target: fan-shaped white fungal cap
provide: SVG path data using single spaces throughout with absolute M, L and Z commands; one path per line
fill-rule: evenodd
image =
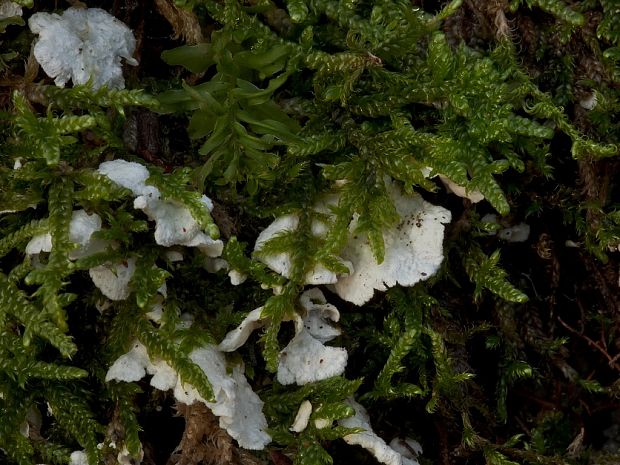
M 130 162 L 120 159 L 103 162 L 100 164 L 97 171 L 101 174 L 106 176 L 115 183 L 127 189 L 131 190 L 135 196 L 146 195 L 150 194 L 159 197 L 159 191 L 153 186 L 147 186 L 145 181 L 150 177 L 150 173 L 144 165 L 134 162 Z
M 81 246 L 69 252 L 69 259 L 76 259 L 92 255 L 96 253 L 104 251 L 112 242 L 101 239 L 93 239 L 92 236 L 95 232 L 102 230 L 102 221 L 100 216 L 96 213 L 88 214 L 84 209 L 74 211 L 70 225 L 69 234 L 69 240 Z
M 300 303 L 304 310 L 303 316 L 295 315 L 295 327 L 296 335 L 280 353 L 277 377 L 278 381 L 283 384 L 304 384 L 324 379 L 342 374 L 346 366 L 348 356 L 345 349 L 323 345 L 340 334 L 340 330 L 330 323 L 339 321 L 339 311 L 332 305 L 327 303 L 325 297 L 319 289 L 313 288 L 303 293 L 300 297 Z M 270 323 L 268 319 L 261 319 L 262 306 L 249 313 L 239 326 L 227 334 L 223 341 L 219 344 L 218 349 L 225 352 L 234 351 L 243 345 L 254 330 Z
M 232 374 L 232 378 L 235 383 L 234 400 L 234 411 L 232 415 L 224 415 L 220 416 L 220 426 L 226 430 L 239 444 L 243 448 L 255 450 L 262 450 L 272 439 L 266 432 L 268 425 L 262 410 L 264 403 L 252 389 L 246 379 L 241 366 L 234 366 Z
M 228 274 L 229 278 L 232 285 L 236 286 L 241 284 L 247 280 L 247 274 L 243 273 L 238 270 L 233 269 L 228 272 Z
M 340 334 L 339 330 L 331 325 L 327 320 L 338 321 L 339 313 L 335 307 L 325 303 L 326 301 L 321 291 L 317 289 L 312 289 L 302 294 L 300 300 L 306 311 L 303 317 L 298 317 L 295 322 L 296 330 L 296 335 L 280 353 L 277 378 L 280 383 L 285 385 L 294 383 L 301 385 L 341 375 L 346 367 L 348 355 L 345 349 L 337 347 L 330 347 L 323 344 Z
M 342 438 L 349 444 L 354 445 L 358 445 L 366 449 L 375 456 L 378 461 L 387 465 L 419 465 L 418 461 L 413 458 L 406 457 L 391 447 L 373 431 L 368 414 L 362 405 L 351 399 L 346 401 L 355 411 L 355 415 L 351 417 L 339 420 L 338 423 L 342 426 L 350 428 L 363 428 L 365 432 L 350 434 Z
M 45 233 L 33 236 L 26 246 L 25 253 L 30 255 L 34 255 L 38 254 L 42 252 L 50 252 L 52 249 L 52 239 L 51 234 Z
M 88 459 L 86 453 L 83 451 L 75 451 L 70 454 L 70 460 L 69 465 L 89 465 Z
M 263 403 L 257 395 L 252 390 L 243 373 L 243 369 L 240 365 L 233 368 L 232 374 L 228 374 L 226 370 L 226 362 L 223 353 L 217 350 L 216 346 L 207 346 L 190 352 L 190 357 L 204 372 L 211 383 L 216 401 L 212 403 L 201 398 L 194 387 L 179 380 L 174 391 L 175 397 L 181 402 L 189 404 L 198 401 L 205 403 L 219 419 L 220 424 L 243 448 L 257 450 L 261 449 L 272 440 L 266 432 L 267 422 L 262 411 Z
M 271 255 L 260 254 L 261 249 L 264 244 L 277 235 L 287 231 L 295 231 L 299 225 L 299 216 L 292 214 L 276 218 L 267 228 L 260 233 L 256 241 L 254 251 L 258 252 L 258 258 L 271 269 L 285 277 L 289 278 L 292 270 L 292 265 L 290 253 L 282 253 Z M 338 278 L 337 274 L 327 269 L 326 267 L 319 263 L 311 270 L 306 274 L 305 283 L 310 285 L 331 284 L 336 282 Z M 325 234 L 326 229 L 322 223 L 315 221 L 312 225 L 312 232 L 315 236 L 319 237 Z
M 280 360 L 277 373 L 277 379 L 281 384 L 286 385 L 295 383 L 301 385 L 340 375 L 344 372 L 347 361 L 347 354 L 346 349 L 326 346 L 305 330 L 301 330 L 280 353 Z
M 421 196 L 403 196 L 396 185 L 388 185 L 389 191 L 401 220 L 397 225 L 383 232 L 385 247 L 385 256 L 382 264 L 377 264 L 366 237 L 362 235 L 351 234 L 348 242 L 341 254 L 344 259 L 352 262 L 354 271 L 350 275 L 339 278 L 332 288 L 340 297 L 357 305 L 362 305 L 372 298 L 375 290 L 384 291 L 397 284 L 404 286 L 412 286 L 416 283 L 427 279 L 437 272 L 443 259 L 443 243 L 444 225 L 451 220 L 451 212 L 442 207 L 433 205 L 423 200 Z M 350 230 L 355 231 L 357 221 L 351 223 Z
M 321 342 L 327 342 L 340 335 L 341 333 L 340 329 L 331 325 L 328 320 L 338 322 L 340 318 L 340 314 L 337 308 L 333 304 L 328 304 L 326 299 L 320 289 L 316 288 L 311 288 L 303 293 L 299 299 L 301 306 L 306 311 L 302 319 L 304 327 L 313 337 Z
M 127 26 L 104 10 L 97 8 L 69 8 L 62 15 L 45 13 L 35 13 L 28 21 L 31 32 L 40 35 L 34 47 L 34 55 L 48 76 L 54 78 L 57 86 L 63 87 L 70 79 L 75 84 L 86 84 L 90 79 L 95 90 L 105 85 L 111 88 L 124 89 L 124 82 L 121 66 L 121 57 L 133 66 L 139 64 L 132 56 L 135 49 L 136 42 L 131 30 Z

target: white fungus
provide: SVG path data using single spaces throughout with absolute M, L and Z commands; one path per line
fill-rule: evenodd
M 244 344 L 254 330 L 263 326 L 266 322 L 260 318 L 263 307 L 255 309 L 248 313 L 248 314 L 239 326 L 233 330 L 227 333 L 223 341 L 218 345 L 218 349 L 224 352 L 231 352 L 236 350 Z
M 156 223 L 154 236 L 157 244 L 167 247 L 178 245 L 190 247 L 196 247 L 209 257 L 216 257 L 222 254 L 223 242 L 219 240 L 214 240 L 202 231 L 198 223 L 187 208 L 172 200 L 161 199 L 161 194 L 155 186 L 147 185 L 146 182 L 150 175 L 146 167 L 138 163 L 121 160 L 103 162 L 98 168 L 98 172 L 104 175 L 117 184 L 130 190 L 136 197 L 134 201 L 134 208 L 143 210 L 149 218 Z M 203 195 L 201 200 L 206 211 L 210 211 L 213 207 L 211 200 Z
M 259 260 L 266 264 L 269 268 L 287 278 L 289 278 L 292 270 L 292 263 L 290 254 L 286 252 L 272 255 L 260 254 L 262 248 L 265 243 L 280 234 L 296 231 L 299 226 L 299 216 L 292 214 L 279 217 L 260 233 L 256 241 L 254 250 L 257 254 Z M 327 269 L 326 267 L 319 263 L 305 275 L 305 283 L 310 285 L 331 284 L 335 283 L 338 278 L 337 274 Z M 320 237 L 325 234 L 326 228 L 322 223 L 315 221 L 311 226 L 313 235 Z M 349 266 L 346 262 L 344 266 Z
M 241 284 L 246 281 L 247 277 L 247 275 L 246 274 L 234 269 L 233 269 L 228 272 L 228 275 L 230 279 L 231 284 L 235 286 Z
M 597 106 L 598 102 L 598 100 L 596 92 L 592 92 L 591 94 L 585 97 L 579 101 L 579 105 L 583 108 L 587 110 L 592 110 Z
M 508 242 L 524 242 L 528 240 L 530 233 L 530 226 L 525 223 L 519 223 L 519 224 L 499 230 L 497 234 L 499 238 L 500 238 Z
M 404 286 L 412 286 L 416 283 L 427 279 L 436 273 L 443 260 L 443 243 L 444 225 L 451 220 L 451 212 L 442 207 L 433 205 L 423 200 L 421 196 L 403 196 L 397 186 L 390 184 L 388 189 L 401 221 L 392 228 L 383 231 L 385 250 L 384 261 L 378 265 L 365 235 L 354 234 L 357 223 L 356 219 L 351 223 L 349 240 L 341 254 L 344 259 L 352 262 L 354 271 L 350 275 L 341 277 L 332 287 L 341 298 L 358 305 L 362 305 L 371 299 L 375 290 L 384 291 L 397 284 Z
M 329 321 L 339 321 L 339 312 L 333 305 L 327 304 L 322 292 L 315 288 L 305 292 L 300 298 L 300 302 L 305 311 L 303 317 L 296 316 L 295 327 L 296 335 L 280 353 L 277 375 L 278 381 L 284 385 L 295 383 L 301 385 L 326 379 L 330 377 L 341 375 L 346 367 L 348 355 L 345 349 L 337 347 L 329 347 L 324 344 L 340 334 L 340 330 L 334 327 Z
M 496 234 L 499 238 L 508 242 L 523 242 L 529 239 L 530 231 L 530 226 L 524 222 L 514 225 L 510 225 L 506 220 L 502 221 L 494 214 L 486 214 L 481 219 L 481 223 L 488 223 L 485 225 L 489 230 L 488 235 L 492 236 Z
M 6 19 L 18 16 L 22 16 L 22 7 L 18 3 L 8 0 L 0 0 L 0 20 Z
M 325 297 L 319 289 L 313 288 L 303 293 L 300 297 L 300 303 L 304 311 L 302 316 L 295 314 L 293 318 L 295 325 L 295 336 L 279 354 L 279 360 L 277 378 L 280 383 L 285 385 L 295 383 L 300 385 L 325 379 L 342 374 L 346 366 L 348 355 L 345 349 L 337 347 L 331 347 L 323 345 L 340 334 L 340 330 L 333 326 L 332 322 L 338 322 L 340 314 L 334 305 L 327 304 Z M 269 319 L 261 318 L 262 306 L 249 313 L 240 325 L 228 333 L 218 347 L 220 351 L 229 352 L 234 351 L 243 345 L 253 331 L 269 323 Z
M 448 191 L 460 197 L 465 198 L 469 200 L 473 203 L 477 203 L 481 201 L 485 198 L 483 194 L 478 190 L 468 190 L 464 187 L 459 185 L 446 176 L 439 174 L 438 176 Z
M 244 375 L 242 366 L 235 366 L 230 375 L 226 369 L 226 362 L 223 354 L 214 346 L 207 346 L 190 352 L 190 357 L 203 371 L 211 383 L 216 401 L 212 402 L 205 401 L 191 385 L 179 381 L 176 386 L 174 392 L 176 399 L 184 403 L 189 404 L 200 401 L 206 404 L 219 419 L 220 427 L 224 428 L 243 448 L 257 450 L 261 449 L 272 440 L 266 432 L 267 422 L 262 411 L 263 403 L 260 399 L 252 390 Z
M 150 381 L 150 385 L 159 390 L 166 391 L 170 389 L 174 389 L 179 380 L 176 372 L 168 363 L 163 360 L 156 360 L 147 366 L 147 373 L 153 375 Z
M 215 402 L 207 402 L 191 384 L 182 381 L 172 367 L 161 359 L 150 360 L 146 348 L 139 341 L 135 341 L 132 349 L 114 362 L 106 375 L 106 381 L 114 380 L 131 382 L 140 380 L 147 373 L 153 375 L 150 384 L 157 389 L 164 390 L 172 389 L 177 400 L 186 404 L 202 402 L 219 418 L 219 424 L 245 449 L 261 449 L 272 440 L 266 432 L 267 422 L 262 410 L 263 403 L 248 383 L 242 366 L 233 366 L 232 373 L 228 372 L 224 354 L 214 346 L 208 346 L 195 349 L 189 354 L 189 358 L 202 369 L 212 386 Z
M 30 255 L 34 255 L 38 254 L 42 252 L 50 252 L 52 249 L 52 236 L 48 233 L 33 236 L 26 246 L 25 250 L 26 254 Z
M 95 90 L 105 85 L 111 88 L 120 89 L 125 88 L 121 65 L 121 58 L 131 65 L 139 64 L 132 56 L 135 50 L 136 42 L 131 30 L 127 26 L 104 10 L 97 8 L 69 8 L 62 15 L 45 13 L 35 13 L 28 21 L 31 31 L 39 36 L 34 48 L 34 55 L 48 76 L 54 78 L 56 85 L 62 87 L 70 80 L 75 84 L 86 84 L 90 80 Z
M 109 369 L 105 378 L 106 383 L 112 380 L 130 382 L 140 381 L 146 374 L 146 369 L 150 364 L 150 360 L 145 346 L 136 340 L 133 344 L 131 350 L 117 359 Z
M 362 428 L 366 431 L 359 433 L 350 434 L 343 437 L 344 441 L 351 445 L 358 445 L 366 449 L 375 456 L 378 461 L 387 465 L 419 465 L 415 458 L 405 456 L 390 446 L 372 430 L 369 417 L 363 406 L 350 398 L 347 402 L 355 411 L 355 415 L 344 419 L 338 420 L 338 425 L 350 428 Z
M 127 448 L 128 447 L 124 444 L 122 448 L 117 455 L 117 465 L 133 465 L 141 463 L 144 456 L 144 453 L 141 447 L 137 458 L 132 455 Z
M 404 458 L 412 459 L 416 460 L 418 456 L 422 455 L 423 450 L 419 442 L 411 438 L 400 438 L 396 437 L 390 441 L 389 446 L 394 450 L 400 454 Z
M 293 423 L 289 430 L 293 432 L 299 433 L 305 430 L 308 424 L 310 416 L 312 412 L 312 405 L 309 400 L 304 400 L 301 404 L 299 408 Z
M 75 451 L 70 454 L 70 460 L 69 465 L 89 465 L 88 459 L 86 453 L 83 451 Z
M 129 285 L 131 279 L 136 269 L 136 260 L 133 256 L 121 263 L 101 265 L 90 269 L 89 274 L 95 286 L 99 288 L 103 294 L 111 300 L 122 300 L 127 299 L 131 291 Z
M 302 328 L 299 332 L 279 354 L 279 363 L 277 373 L 277 379 L 281 384 L 286 385 L 295 383 L 301 385 L 326 379 L 343 374 L 347 361 L 347 354 L 346 349 L 326 346 Z
M 97 231 L 101 230 L 101 218 L 96 213 L 88 214 L 84 209 L 73 211 L 69 229 L 69 240 L 79 246 L 79 247 L 69 252 L 69 257 L 71 260 L 91 255 L 95 253 L 103 251 L 111 243 L 103 240 L 91 240 L 91 236 Z M 51 234 L 43 233 L 32 237 L 27 245 L 25 250 L 27 254 L 34 255 L 43 252 L 50 252 L 53 246 Z
M 357 305 L 362 305 L 371 299 L 375 290 L 384 291 L 395 285 L 412 286 L 416 283 L 427 279 L 437 272 L 443 260 L 443 241 L 444 225 L 451 220 L 451 213 L 443 207 L 433 205 L 423 200 L 421 196 L 403 196 L 396 185 L 388 181 L 387 187 L 401 220 L 392 228 L 383 231 L 385 247 L 385 256 L 382 264 L 377 264 L 366 235 L 356 233 L 359 217 L 354 217 L 349 226 L 349 238 L 340 255 L 340 262 L 348 268 L 348 273 L 344 275 L 332 272 L 319 263 L 307 274 L 305 280 L 305 284 L 330 284 L 333 290 L 342 298 Z M 292 266 L 290 253 L 267 254 L 261 253 L 264 244 L 269 240 L 281 234 L 296 231 L 299 226 L 299 216 L 289 214 L 278 218 L 263 231 L 257 239 L 255 247 L 258 258 L 274 271 L 289 278 Z M 317 212 L 330 215 L 329 205 L 337 203 L 338 199 L 334 196 L 315 206 Z M 323 237 L 327 230 L 327 224 L 315 220 L 312 225 L 312 234 L 318 237 Z

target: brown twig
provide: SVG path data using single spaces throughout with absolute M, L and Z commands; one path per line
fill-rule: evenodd
M 558 316 L 558 320 L 562 326 L 563 326 L 570 332 L 574 334 L 583 340 L 587 342 L 587 344 L 596 349 L 608 360 L 609 366 L 620 372 L 620 364 L 616 363 L 616 361 L 620 355 L 620 354 L 612 357 L 603 346 L 589 337 L 583 333 L 583 329 L 579 331 L 569 325 L 565 322 Z M 583 327 L 583 321 L 582 324 Z

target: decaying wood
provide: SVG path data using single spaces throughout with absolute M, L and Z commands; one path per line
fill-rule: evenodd
M 198 402 L 191 405 L 177 403 L 176 408 L 179 414 L 185 418 L 185 429 L 181 441 L 169 458 L 166 465 L 259 465 L 263 463 L 246 450 L 240 449 L 224 429 L 220 428 L 218 418 L 203 404 Z

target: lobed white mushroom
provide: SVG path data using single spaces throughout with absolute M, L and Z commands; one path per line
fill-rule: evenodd
M 91 236 L 96 232 L 101 230 L 101 217 L 95 213 L 88 214 L 84 209 L 73 211 L 69 229 L 69 240 L 80 246 L 69 253 L 69 259 L 75 259 L 87 256 L 105 250 L 109 243 L 102 240 L 91 240 Z M 52 238 L 50 233 L 44 233 L 32 237 L 27 245 L 25 250 L 27 254 L 34 255 L 43 252 L 50 252 L 52 249 Z
M 127 26 L 104 10 L 97 8 L 69 8 L 62 15 L 45 13 L 37 13 L 31 16 L 28 22 L 31 31 L 39 36 L 34 48 L 34 55 L 47 75 L 53 78 L 57 86 L 63 87 L 70 79 L 75 84 L 85 84 L 90 81 L 95 89 L 105 86 L 121 90 L 125 85 L 121 65 L 121 57 L 129 64 L 137 66 L 138 62 L 132 57 L 136 45 L 136 41 L 131 30 Z
M 421 196 L 403 196 L 396 185 L 388 184 L 388 189 L 400 218 L 399 223 L 393 227 L 383 231 L 385 250 L 384 262 L 377 264 L 366 237 L 354 233 L 357 223 L 356 218 L 351 224 L 349 241 L 341 253 L 342 258 L 352 263 L 354 271 L 347 276 L 341 276 L 333 286 L 334 291 L 342 298 L 357 305 L 362 305 L 371 299 L 375 290 L 384 291 L 398 284 L 405 286 L 412 286 L 418 282 L 426 280 L 437 272 L 443 260 L 443 243 L 444 225 L 452 219 L 450 211 L 442 207 L 433 205 L 423 200 Z
M 469 200 L 473 203 L 477 203 L 481 201 L 485 198 L 483 194 L 478 190 L 468 190 L 464 187 L 459 185 L 446 176 L 439 174 L 438 176 L 446 188 L 448 192 L 452 193 L 460 197 L 465 198 Z
M 343 373 L 347 363 L 348 355 L 345 349 L 337 347 L 331 347 L 323 345 L 342 333 L 330 323 L 339 321 L 339 312 L 335 306 L 328 304 L 322 292 L 315 287 L 303 293 L 299 300 L 304 311 L 302 316 L 296 314 L 293 318 L 295 325 L 295 336 L 280 353 L 277 374 L 278 381 L 285 385 L 295 383 L 299 385 L 326 379 Z M 228 333 L 219 345 L 219 350 L 230 352 L 236 350 L 245 343 L 253 331 L 269 323 L 268 319 L 261 318 L 262 306 L 249 313 L 240 325 Z
M 147 185 L 146 182 L 150 175 L 146 167 L 138 163 L 121 160 L 102 162 L 97 171 L 104 175 L 117 184 L 130 190 L 136 197 L 134 201 L 134 208 L 143 210 L 149 218 L 154 221 L 156 225 L 154 235 L 157 244 L 167 247 L 178 245 L 190 247 L 196 247 L 209 257 L 218 257 L 223 252 L 223 241 L 213 239 L 203 232 L 195 219 L 187 208 L 173 200 L 163 200 L 159 191 L 155 186 Z M 203 195 L 201 199 L 205 209 L 210 211 L 214 208 L 210 199 Z
M 296 335 L 280 353 L 277 374 L 278 381 L 284 385 L 295 383 L 301 385 L 322 380 L 343 374 L 347 363 L 348 355 L 345 348 L 325 346 L 324 344 L 342 333 L 330 323 L 339 321 L 339 311 L 332 305 L 328 304 L 322 292 L 315 288 L 304 292 L 300 298 L 300 303 L 305 311 L 303 317 L 295 316 L 295 329 Z
M 252 389 L 245 377 L 243 367 L 238 365 L 233 368 L 232 373 L 228 373 L 224 354 L 215 347 L 211 345 L 195 349 L 189 354 L 190 359 L 202 369 L 211 384 L 216 402 L 207 402 L 191 384 L 183 382 L 173 368 L 161 359 L 151 360 L 144 345 L 135 340 L 131 350 L 117 359 L 108 370 L 105 380 L 109 382 L 113 380 L 131 382 L 141 380 L 147 373 L 153 375 L 150 384 L 157 389 L 164 390 L 173 389 L 176 400 L 188 404 L 203 402 L 219 419 L 220 427 L 224 428 L 244 449 L 261 449 L 272 440 L 266 432 L 267 422 L 262 410 L 264 404 Z

